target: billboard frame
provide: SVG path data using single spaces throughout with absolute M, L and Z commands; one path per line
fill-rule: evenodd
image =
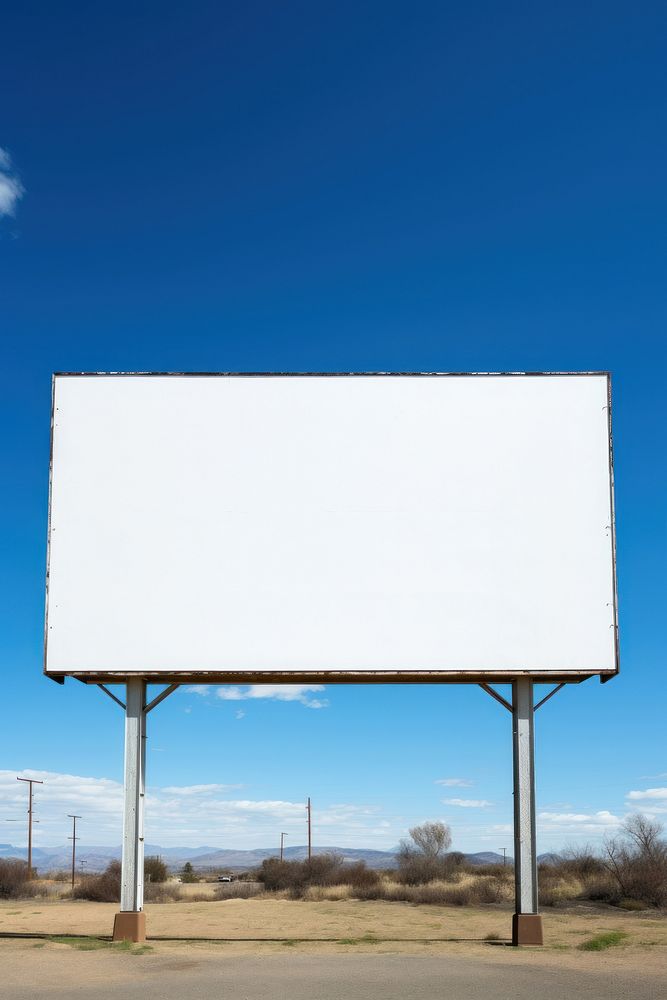
M 455 683 L 510 683 L 519 678 L 530 678 L 536 683 L 578 683 L 591 677 L 599 677 L 604 684 L 620 673 L 613 445 L 611 374 L 610 370 L 564 371 L 509 371 L 475 372 L 419 371 L 341 371 L 335 372 L 313 371 L 306 372 L 288 371 L 198 371 L 56 371 L 52 376 L 45 612 L 43 674 L 61 685 L 68 676 L 89 684 L 120 683 L 129 677 L 143 678 L 147 683 L 163 684 L 202 683 L 238 684 L 287 683 L 369 684 L 380 683 Z M 47 672 L 48 620 L 50 565 L 56 378 L 76 378 L 144 378 L 148 377 L 185 378 L 395 378 L 399 377 L 422 378 L 592 377 L 605 378 L 607 385 L 608 469 L 611 520 L 610 531 L 612 575 L 614 649 L 614 671 L 550 671 L 541 674 L 528 668 L 503 671 L 416 671 L 407 673 L 399 670 L 339 671 L 189 671 L 102 671 L 93 673 L 74 671 Z

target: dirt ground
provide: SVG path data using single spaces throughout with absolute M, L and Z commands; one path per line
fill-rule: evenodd
M 517 957 L 529 953 L 572 960 L 578 964 L 596 962 L 617 963 L 625 969 L 667 969 L 667 917 L 654 911 L 630 912 L 580 907 L 543 912 L 545 947 L 541 949 L 503 949 L 510 934 L 511 913 L 505 906 L 479 908 L 424 906 L 378 901 L 336 901 L 310 902 L 261 898 L 202 902 L 184 901 L 146 906 L 148 943 L 154 951 L 223 949 L 226 954 L 284 953 L 285 947 L 310 953 L 356 952 L 424 954 L 504 951 Z M 16 934 L 66 936 L 75 935 L 109 938 L 117 905 L 84 901 L 35 899 L 26 901 L 0 903 L 0 953 L 5 957 L 11 949 L 34 947 L 37 942 L 50 950 L 67 951 L 76 946 L 3 936 Z M 601 953 L 579 951 L 577 946 L 587 939 L 608 931 L 619 931 L 626 935 L 618 946 Z

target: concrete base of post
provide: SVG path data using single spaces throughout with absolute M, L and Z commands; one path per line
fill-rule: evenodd
M 513 915 L 512 928 L 512 943 L 514 946 L 523 945 L 543 945 L 543 934 L 542 917 L 538 914 L 515 914 Z
M 115 914 L 113 933 L 113 941 L 129 941 L 137 943 L 142 943 L 146 941 L 146 923 L 144 911 L 126 911 Z

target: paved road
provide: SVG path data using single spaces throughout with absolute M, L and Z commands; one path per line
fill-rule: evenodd
M 114 983 L 113 973 L 104 981 L 69 982 L 66 988 L 53 984 L 8 985 L 2 989 L 3 1000 L 73 1000 L 78 997 L 87 1000 L 262 1000 L 437 1000 L 481 1000 L 569 1000 L 580 997 L 590 1000 L 656 1000 L 667 995 L 664 979 L 620 973 L 616 970 L 594 971 L 542 965 L 532 967 L 460 956 L 340 955 L 297 955 L 217 957 L 201 959 L 166 955 L 157 963 L 135 958 L 131 978 L 121 977 Z

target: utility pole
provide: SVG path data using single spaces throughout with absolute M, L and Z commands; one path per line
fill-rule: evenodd
M 45 783 L 37 779 L 30 779 L 17 777 L 17 780 L 27 783 L 29 787 L 28 827 L 28 857 L 27 861 L 28 867 L 28 879 L 32 879 L 32 834 L 33 812 L 33 784 L 37 783 L 41 784 Z
M 498 849 L 503 852 L 503 866 L 506 866 L 506 855 L 507 849 L 506 847 L 502 847 Z
M 312 851 L 312 835 L 311 812 L 311 800 L 309 795 L 307 802 L 307 819 L 308 841 L 308 860 L 311 861 Z
M 75 870 L 76 848 L 76 843 L 77 839 L 76 832 L 76 820 L 83 817 L 80 816 L 69 814 L 67 816 L 73 820 L 73 836 L 67 839 L 72 839 L 72 890 L 74 890 L 75 882 Z
M 280 837 L 281 837 L 280 844 L 280 859 L 281 863 L 283 861 L 284 845 L 284 838 L 289 834 L 281 832 Z

